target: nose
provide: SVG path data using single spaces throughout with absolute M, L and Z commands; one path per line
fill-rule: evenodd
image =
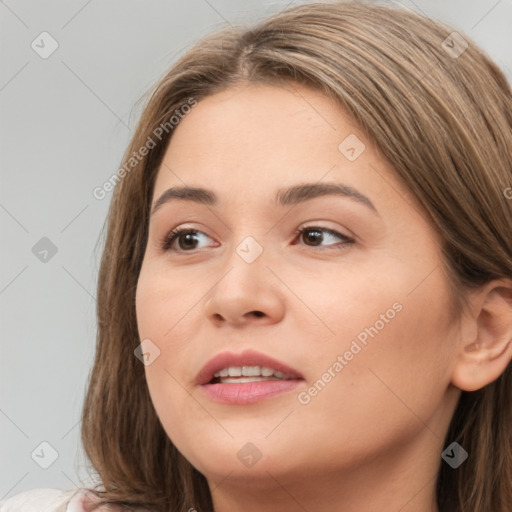
M 255 261 L 249 263 L 242 258 L 234 250 L 223 268 L 224 272 L 217 282 L 212 288 L 205 303 L 205 316 L 217 326 L 230 325 L 239 327 L 252 323 L 266 325 L 276 323 L 282 320 L 285 312 L 285 298 L 282 284 L 268 266 L 269 261 L 264 251 Z

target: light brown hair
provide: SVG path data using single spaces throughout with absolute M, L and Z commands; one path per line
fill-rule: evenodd
M 147 138 L 191 97 L 199 100 L 243 81 L 273 84 L 304 84 L 328 94 L 347 112 L 386 158 L 431 217 L 432 227 L 442 236 L 446 275 L 452 286 L 454 316 L 464 310 L 466 291 L 500 277 L 512 278 L 512 201 L 505 198 L 504 190 L 512 185 L 512 92 L 500 68 L 463 33 L 468 46 L 458 57 L 447 51 L 446 39 L 455 29 L 405 9 L 357 2 L 329 2 L 302 5 L 283 11 L 252 27 L 229 27 L 204 38 L 179 59 L 151 91 L 122 163 L 146 144 Z M 85 451 L 103 484 L 95 489 L 104 501 L 161 512 L 186 512 L 191 506 L 201 512 L 214 509 L 206 479 L 178 452 L 160 424 L 148 393 L 143 365 L 133 354 L 140 341 L 136 324 L 135 293 L 148 233 L 149 214 L 155 177 L 172 134 L 172 129 L 116 184 L 108 215 L 108 226 L 98 279 L 98 329 L 96 353 L 82 415 L 82 439 Z M 512 510 L 512 376 L 510 367 L 495 381 L 476 392 L 463 392 L 445 441 L 458 441 L 471 457 L 455 471 L 440 459 L 436 495 L 441 512 L 484 512 Z

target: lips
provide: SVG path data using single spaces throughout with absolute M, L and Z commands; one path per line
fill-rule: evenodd
M 204 385 L 210 383 L 214 377 L 214 373 L 218 372 L 223 369 L 228 367 L 257 366 L 268 367 L 283 373 L 287 379 L 303 379 L 302 375 L 299 371 L 292 368 L 284 363 L 264 354 L 251 350 L 247 350 L 238 354 L 230 352 L 224 352 L 217 355 L 207 362 L 197 375 L 195 381 L 199 385 Z

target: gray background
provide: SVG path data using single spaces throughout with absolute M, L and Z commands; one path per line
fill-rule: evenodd
M 0 500 L 34 487 L 72 488 L 90 483 L 79 439 L 79 420 L 88 374 L 92 364 L 95 339 L 95 283 L 100 254 L 98 242 L 111 194 L 99 201 L 91 193 L 116 171 L 140 112 L 140 97 L 187 47 L 209 32 L 228 23 L 251 22 L 288 5 L 307 2 L 241 0 L 121 1 L 104 0 L 30 1 L 0 0 L 0 48 L 2 63 L 0 74 L 0 131 L 1 157 L 0 222 L 2 234 L 0 288 L 1 327 L 0 380 Z M 490 54 L 511 80 L 512 60 L 512 0 L 402 1 L 404 5 L 446 22 L 468 34 Z M 30 45 L 45 30 L 58 42 L 58 48 L 47 60 L 40 57 Z M 48 242 L 38 242 L 46 236 L 56 248 L 56 254 L 42 252 Z M 59 456 L 46 470 L 39 466 L 52 462 L 52 450 L 40 442 L 48 442 Z

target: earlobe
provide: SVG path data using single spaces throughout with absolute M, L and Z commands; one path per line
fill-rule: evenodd
M 472 344 L 465 347 L 465 353 L 460 355 L 452 373 L 452 383 L 457 387 L 465 391 L 475 391 L 484 387 L 497 379 L 506 369 L 512 359 L 512 338 L 505 343 L 499 343 L 492 349 L 482 347 L 477 343 Z
M 497 379 L 505 370 L 512 359 L 512 279 L 499 279 L 487 284 L 474 298 L 470 315 L 460 321 L 464 324 L 465 334 L 461 334 L 458 356 L 453 370 L 452 379 L 452 384 L 464 391 L 475 391 L 484 387 Z

